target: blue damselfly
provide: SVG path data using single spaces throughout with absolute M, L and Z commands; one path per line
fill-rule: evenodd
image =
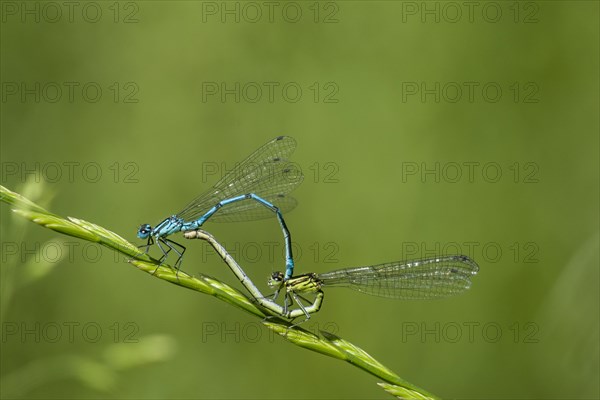
M 296 142 L 292 137 L 280 136 L 268 142 L 238 164 L 210 189 L 193 200 L 181 211 L 166 218 L 154 227 L 148 224 L 142 224 L 138 229 L 137 238 L 149 240 L 145 246 L 147 251 L 151 245 L 156 244 L 162 252 L 161 263 L 165 260 L 171 249 L 179 256 L 173 267 L 179 271 L 186 247 L 168 238 L 171 234 L 198 229 L 208 220 L 215 222 L 254 220 L 276 216 L 283 232 L 286 252 L 286 268 L 285 279 L 292 277 L 294 265 L 290 234 L 282 215 L 296 206 L 296 200 L 287 195 L 303 181 L 302 171 L 289 163 L 288 158 L 296 148 Z

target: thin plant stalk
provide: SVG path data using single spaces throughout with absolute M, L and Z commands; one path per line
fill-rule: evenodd
M 15 213 L 37 224 L 63 234 L 100 244 L 127 257 L 131 265 L 157 278 L 185 288 L 213 296 L 259 318 L 264 326 L 280 335 L 288 341 L 298 346 L 335 358 L 345 361 L 385 381 L 378 384 L 389 393 L 401 399 L 438 399 L 434 395 L 404 380 L 360 348 L 346 340 L 325 331 L 320 331 L 319 336 L 292 324 L 290 321 L 272 315 L 272 313 L 238 290 L 216 279 L 203 274 L 191 276 L 182 272 L 176 273 L 172 267 L 153 258 L 117 234 L 98 225 L 79 219 L 70 217 L 64 218 L 48 211 L 21 195 L 11 191 L 0 185 L 0 201 L 9 204 Z

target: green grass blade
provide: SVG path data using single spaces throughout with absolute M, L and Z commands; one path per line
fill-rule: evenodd
M 158 261 L 141 251 L 134 245 L 113 232 L 95 224 L 76 218 L 64 218 L 53 214 L 19 194 L 11 191 L 0 185 L 0 200 L 12 206 L 14 212 L 35 223 L 66 235 L 101 244 L 130 258 L 129 262 L 137 268 L 158 278 L 182 287 L 213 296 L 255 316 L 262 319 L 263 325 L 282 336 L 291 343 L 318 353 L 345 361 L 385 381 L 378 384 L 391 395 L 404 399 L 438 399 L 433 395 L 405 381 L 357 346 L 339 337 L 324 331 L 317 335 L 293 325 L 288 321 L 272 315 L 269 310 L 264 309 L 247 296 L 236 289 L 218 280 L 202 274 L 195 277 L 190 276 L 181 271 L 177 277 L 173 268 L 166 264 L 160 265 Z

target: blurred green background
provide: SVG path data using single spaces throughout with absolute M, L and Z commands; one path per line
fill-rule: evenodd
M 109 228 L 137 244 L 135 233 L 141 222 L 155 224 L 216 182 L 222 173 L 275 135 L 295 136 L 299 146 L 293 157 L 307 177 L 295 194 L 300 206 L 286 217 L 296 245 L 298 273 L 458 252 L 472 256 L 482 267 L 470 291 L 460 297 L 430 302 L 399 302 L 336 289 L 327 291 L 323 310 L 302 327 L 313 330 L 326 329 L 354 342 L 404 378 L 442 397 L 469 399 L 599 398 L 599 317 L 598 2 L 478 2 L 471 8 L 459 2 L 165 2 L 161 1 L 56 3 L 3 1 L 1 31 L 1 149 L 3 186 L 25 193 L 58 214 L 79 217 Z M 3 398 L 389 398 L 369 375 L 349 365 L 290 345 L 259 326 L 260 322 L 221 302 L 144 275 L 108 251 L 13 218 L 7 205 L 2 205 L 2 332 L 1 373 Z M 259 283 L 283 264 L 281 234 L 274 219 L 250 223 L 206 225 Z M 189 273 L 207 273 L 239 288 L 237 280 L 204 244 L 190 242 L 184 268 Z

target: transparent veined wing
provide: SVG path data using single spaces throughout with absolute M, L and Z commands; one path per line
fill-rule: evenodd
M 419 260 L 393 262 L 370 266 L 342 269 L 316 275 L 325 286 L 347 287 L 357 291 L 377 296 L 400 299 L 429 299 L 446 297 L 458 294 L 468 289 L 471 285 L 471 277 L 477 273 L 479 268 L 475 261 L 466 256 L 460 255 L 452 255 Z
M 278 206 L 284 211 L 289 211 L 295 206 L 296 201 L 287 195 L 302 182 L 303 176 L 300 170 L 290 163 L 288 159 L 295 149 L 296 143 L 293 138 L 286 136 L 280 136 L 268 142 L 238 164 L 209 190 L 189 203 L 177 216 L 187 221 L 196 219 L 205 214 L 208 210 L 221 201 L 245 194 L 252 193 Z M 211 217 L 211 221 L 217 222 L 251 220 L 266 218 L 276 216 L 273 212 L 254 200 L 249 199 L 226 205 Z

